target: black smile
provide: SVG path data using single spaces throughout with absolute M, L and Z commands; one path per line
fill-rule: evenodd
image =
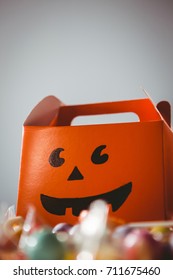
M 131 192 L 132 188 L 132 183 L 130 182 L 120 187 L 109 192 L 94 196 L 85 197 L 79 198 L 58 198 L 52 197 L 42 194 L 40 196 L 41 201 L 42 205 L 46 211 L 52 214 L 59 215 L 65 215 L 66 208 L 72 208 L 72 212 L 74 216 L 79 216 L 80 212 L 85 209 L 88 209 L 89 206 L 92 201 L 100 199 L 105 200 L 107 203 L 112 205 L 112 211 L 114 211 L 118 210 L 125 201 Z

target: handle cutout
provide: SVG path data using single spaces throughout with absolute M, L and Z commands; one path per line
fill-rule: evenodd
M 116 113 L 104 114 L 92 115 L 78 116 L 73 119 L 71 123 L 72 126 L 88 125 L 99 124 L 125 123 L 138 122 L 140 121 L 138 115 L 132 112 L 128 112 L 126 113 Z

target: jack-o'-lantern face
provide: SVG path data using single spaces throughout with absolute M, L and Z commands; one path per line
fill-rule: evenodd
M 71 208 L 73 216 L 78 216 L 82 210 L 87 209 L 92 201 L 99 199 L 103 199 L 112 206 L 112 210 L 113 212 L 119 209 L 126 200 L 130 193 L 132 189 L 132 183 L 128 182 L 122 186 L 118 187 L 118 189 L 116 185 L 113 190 L 101 193 L 100 194 L 99 187 L 99 177 L 97 182 L 93 182 L 98 186 L 88 186 L 88 188 L 93 187 L 98 189 L 98 195 L 87 195 L 87 191 L 83 191 L 83 196 L 85 192 L 85 196 L 71 197 L 56 197 L 45 194 L 45 193 L 40 195 L 41 203 L 43 207 L 48 213 L 61 216 L 65 215 L 68 208 Z M 99 145 L 94 149 L 90 155 L 90 162 L 91 166 L 90 170 L 91 172 L 90 176 L 92 179 L 92 174 L 94 171 L 94 167 L 98 165 L 99 166 L 108 164 L 109 159 L 109 155 L 106 150 L 106 145 Z M 65 148 L 59 147 L 52 151 L 49 157 L 48 162 L 51 168 L 54 169 L 54 173 L 64 165 L 68 163 L 65 158 Z M 71 172 L 67 175 L 66 180 L 68 184 L 73 181 L 73 188 L 75 182 L 80 183 L 82 189 L 82 184 L 85 180 L 87 175 L 82 171 L 80 170 L 80 166 L 74 165 L 72 168 Z M 109 186 L 104 186 L 108 188 L 109 190 Z

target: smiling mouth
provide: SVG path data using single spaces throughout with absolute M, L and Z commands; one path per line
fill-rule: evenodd
M 126 184 L 109 192 L 104 193 L 99 195 L 86 197 L 78 198 L 57 198 L 41 194 L 40 197 L 43 208 L 48 212 L 52 214 L 59 215 L 65 215 L 66 209 L 67 208 L 72 208 L 72 214 L 75 216 L 79 216 L 79 215 L 81 211 L 89 208 L 90 203 L 96 200 L 101 199 L 105 201 L 112 206 L 112 210 L 113 212 L 119 209 L 123 203 L 124 203 L 131 192 L 132 188 L 132 183 L 130 182 Z

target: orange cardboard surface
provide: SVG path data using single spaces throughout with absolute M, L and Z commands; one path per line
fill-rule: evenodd
M 135 100 L 66 106 L 55 97 L 49 95 L 35 107 L 24 123 L 17 207 L 17 211 L 19 215 L 25 216 L 29 205 L 33 204 L 41 216 L 52 226 L 60 222 L 66 222 L 72 224 L 76 222 L 79 214 L 83 209 L 87 209 L 92 200 L 105 199 L 110 204 L 110 215 L 118 217 L 128 222 L 169 219 L 173 217 L 173 132 L 155 106 L 149 98 Z M 139 122 L 71 126 L 71 121 L 77 116 L 83 116 L 101 114 L 132 112 L 138 114 Z

